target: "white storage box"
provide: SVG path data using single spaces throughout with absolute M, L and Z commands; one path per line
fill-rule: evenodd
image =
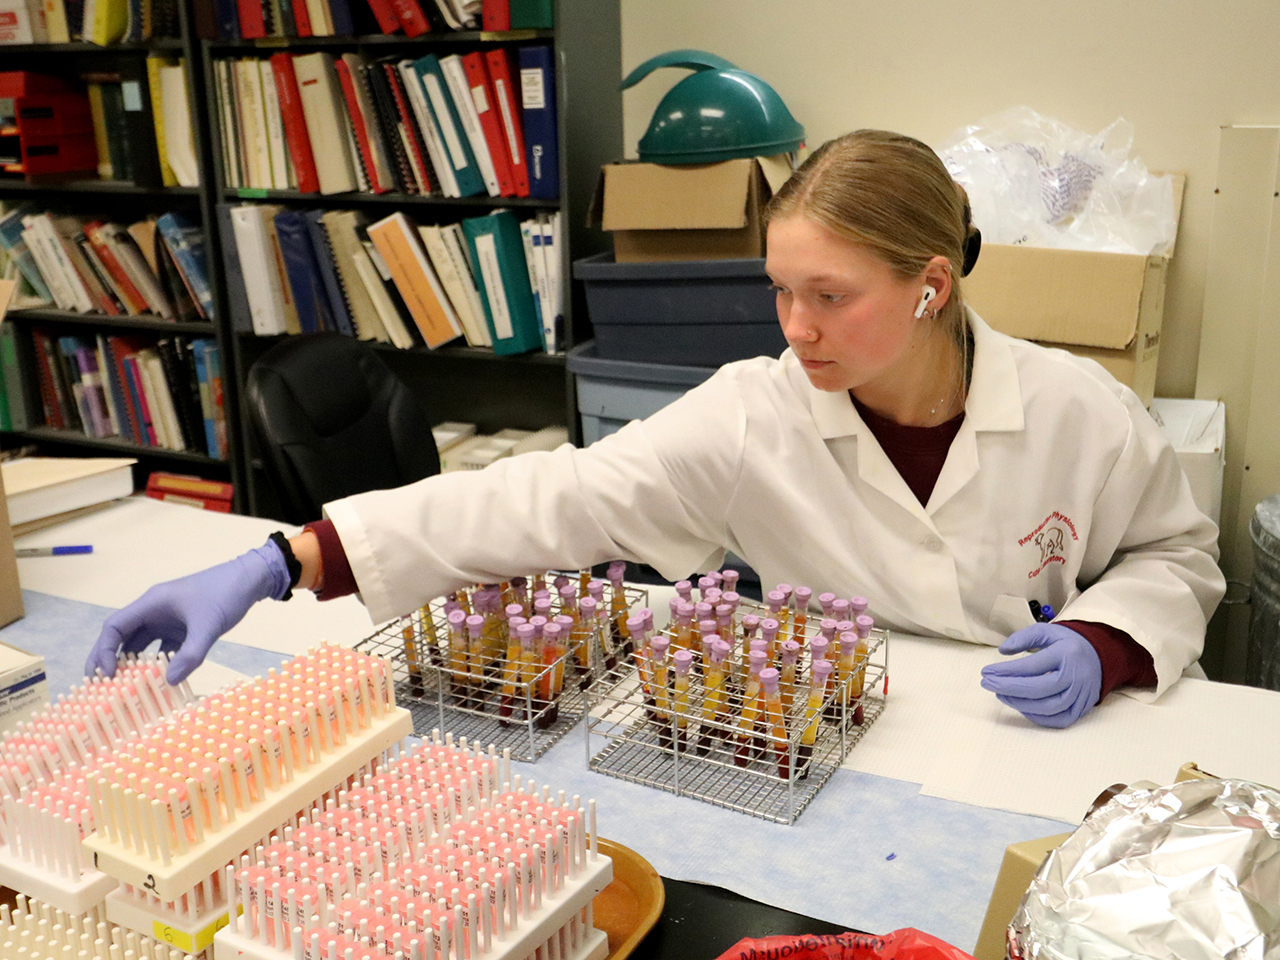
M 1196 505 L 1215 522 L 1219 523 L 1221 509 L 1225 458 L 1225 406 L 1221 401 L 1207 400 L 1155 398 L 1149 409 L 1174 447 L 1181 465 L 1189 480 Z

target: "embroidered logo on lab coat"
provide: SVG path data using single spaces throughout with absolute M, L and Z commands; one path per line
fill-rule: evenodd
M 1038 562 L 1028 573 L 1028 579 L 1033 579 L 1051 564 L 1055 563 L 1066 564 L 1065 550 L 1069 541 L 1078 541 L 1079 538 L 1072 519 L 1054 510 L 1039 526 L 1018 541 L 1019 546 L 1033 545 L 1039 550 Z

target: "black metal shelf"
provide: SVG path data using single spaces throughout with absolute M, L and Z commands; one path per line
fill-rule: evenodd
M 31 183 L 17 179 L 0 179 L 0 194 L 34 194 L 42 196 L 53 194 L 84 194 L 117 195 L 164 198 L 186 197 L 198 198 L 201 190 L 197 187 L 176 187 L 158 188 L 142 187 L 128 181 L 98 180 L 75 180 Z
M 10 431 L 5 435 L 42 443 L 54 443 L 106 452 L 121 456 L 165 460 L 223 470 L 228 470 L 230 466 L 227 461 L 211 458 L 206 455 L 151 446 L 140 446 L 118 438 L 102 438 L 90 437 L 74 431 L 45 426 L 40 426 L 21 431 Z
M 120 43 L 100 45 L 85 41 L 62 43 L 25 44 L 6 46 L 5 51 L 23 55 L 36 54 L 94 54 L 113 55 L 121 53 L 146 53 L 163 50 L 184 50 L 184 41 L 180 38 L 163 37 L 140 42 Z
M 32 308 L 8 312 L 7 319 L 45 323 L 117 329 L 140 329 L 163 332 L 215 336 L 215 325 L 207 321 L 171 321 L 155 316 L 116 316 L 94 313 L 86 314 L 49 308 Z
M 452 206 L 489 208 L 500 207 L 515 207 L 553 210 L 559 208 L 561 201 L 554 199 L 478 196 L 455 198 L 435 194 L 427 195 L 392 192 L 378 194 L 359 192 L 336 194 L 304 193 L 294 190 L 270 190 L 258 188 L 224 188 L 223 197 L 229 200 L 264 200 L 335 207 L 346 205 L 393 206 Z
M 206 42 L 213 53 L 282 49 L 377 47 L 389 48 L 482 43 L 524 42 L 555 38 L 555 31 L 530 29 L 499 32 L 473 31 L 432 32 L 415 37 L 409 37 L 398 34 L 370 34 L 346 36 L 278 37 L 232 40 L 215 40 Z

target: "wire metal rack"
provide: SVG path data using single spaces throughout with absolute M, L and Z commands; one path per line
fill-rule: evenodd
M 589 768 L 598 772 L 788 825 L 796 820 L 885 708 L 887 692 L 889 634 L 873 629 L 851 662 L 838 663 L 819 700 L 811 697 L 809 642 L 820 630 L 803 627 L 797 635 L 784 626 L 776 640 L 786 637 L 801 641 L 802 651 L 793 678 L 783 675 L 780 694 L 772 710 L 749 681 L 741 629 L 737 627 L 733 651 L 720 673 L 718 690 L 705 658 L 695 657 L 685 690 L 677 689 L 671 669 L 661 683 L 652 663 L 641 654 L 599 671 L 587 691 L 586 751 Z M 754 612 L 767 616 L 767 609 L 743 600 L 738 615 Z M 675 629 L 669 626 L 663 633 L 672 639 L 672 651 L 681 645 Z
M 356 646 L 359 651 L 391 660 L 397 703 L 411 712 L 415 732 L 424 736 L 436 729 L 477 742 L 510 749 L 512 760 L 534 761 L 572 729 L 587 711 L 586 691 L 594 670 L 614 661 L 619 623 L 647 602 L 648 591 L 627 585 L 619 598 L 606 586 L 610 615 L 574 630 L 558 653 L 541 647 L 532 660 L 513 661 L 505 619 L 499 617 L 487 625 L 478 648 L 451 632 L 447 624 L 448 604 L 470 598 L 473 589 L 437 599 L 410 615 L 384 625 Z M 553 583 L 558 576 L 585 585 L 588 579 L 580 572 L 549 571 L 529 579 L 531 597 L 539 582 Z M 503 606 L 515 597 L 509 583 L 503 583 Z M 557 601 L 551 612 L 568 614 Z

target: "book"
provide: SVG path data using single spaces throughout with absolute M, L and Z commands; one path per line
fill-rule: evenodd
M 444 150 L 444 156 L 460 197 L 472 196 L 487 192 L 485 183 L 461 125 L 461 121 L 444 77 L 438 57 L 434 54 L 427 54 L 413 61 L 413 68 L 425 93 L 425 101 Z
M 185 286 L 202 318 L 208 320 L 215 320 L 215 307 L 208 277 L 208 265 L 203 232 L 195 220 L 180 212 L 170 212 L 159 217 L 156 223 L 164 245 L 172 256 Z
M 48 301 L 54 300 L 41 273 L 31 250 L 29 250 L 23 236 L 23 218 L 33 212 L 35 208 L 29 204 L 19 204 L 0 218 L 0 244 L 9 260 L 13 263 L 39 296 Z
M 294 182 L 287 151 L 285 134 L 275 82 L 274 70 L 268 60 L 258 60 L 254 62 L 258 70 L 262 95 L 264 128 L 266 136 L 267 153 L 270 164 L 270 187 L 279 190 L 289 190 Z
M 409 349 L 416 345 L 417 340 L 410 331 L 398 304 L 398 298 L 393 298 L 390 291 L 395 288 L 391 276 L 371 243 L 361 243 L 358 250 L 353 251 L 352 256 L 359 277 L 376 310 L 381 325 L 391 342 L 400 349 Z
M 96 350 L 99 369 L 106 389 L 106 395 L 111 408 L 112 419 L 115 424 L 118 435 L 132 443 L 142 445 L 146 443 L 138 432 L 136 418 L 130 407 L 122 370 L 116 364 L 107 335 L 98 332 L 96 336 Z
M 75 282 L 77 291 L 86 294 L 89 304 L 89 312 L 115 313 L 114 306 L 94 271 L 83 254 L 78 241 L 84 238 L 81 220 L 70 216 L 49 216 L 48 221 L 52 228 L 64 256 L 62 261 L 69 275 Z
M 146 300 L 116 255 L 114 247 L 108 243 L 104 224 L 95 220 L 85 224 L 83 228 L 87 240 L 97 255 L 106 272 L 106 277 L 128 315 L 137 315 L 145 313 L 148 308 Z
M 205 448 L 203 422 L 201 414 L 196 371 L 187 340 L 181 338 L 163 337 L 156 342 L 155 347 L 172 403 L 184 448 L 193 452 L 203 452 Z
M 335 330 L 348 336 L 356 336 L 340 279 L 333 258 L 333 253 L 327 233 L 321 221 L 324 211 L 314 210 L 301 214 L 309 238 Z
M 40 407 L 43 423 L 56 429 L 66 429 L 68 420 L 64 414 L 64 398 L 50 356 L 54 348 L 50 337 L 41 330 L 32 330 L 32 343 L 40 402 Z
M 431 29 L 422 7 L 417 0 L 388 0 L 398 23 L 408 38 L 416 37 L 426 33 Z M 428 4 L 431 0 L 425 0 Z
M 63 381 L 66 396 L 70 396 L 79 424 L 79 429 L 87 436 L 98 436 L 99 423 L 90 405 L 86 384 L 82 380 L 80 370 L 75 357 L 76 339 L 69 337 L 57 337 L 55 343 L 58 354 L 50 358 L 54 365 L 61 368 L 58 378 Z
M 245 58 L 235 62 L 235 93 L 246 176 L 245 185 L 252 188 L 274 189 L 269 142 L 269 135 L 266 128 L 266 110 L 263 98 L 262 79 L 257 59 Z
M 119 384 L 120 394 L 117 398 L 117 408 L 123 412 L 120 427 L 140 445 L 149 445 L 154 442 L 149 436 L 139 408 L 138 401 L 130 386 L 124 363 L 126 357 L 148 344 L 140 338 L 121 335 L 106 335 L 105 340 L 105 366 L 110 375 L 109 381 Z
M 509 29 L 513 30 L 530 29 L 550 29 L 554 28 L 553 13 L 553 0 L 509 0 Z
M 243 186 L 234 97 L 234 63 L 225 59 L 214 59 L 213 66 L 218 111 L 219 131 L 218 143 L 224 180 L 229 187 Z
M 419 234 L 440 280 L 458 316 L 469 346 L 488 347 L 492 345 L 484 318 L 483 309 L 470 267 L 452 235 L 446 238 L 446 231 L 454 231 L 461 237 L 461 229 L 455 224 L 448 227 L 425 225 L 419 227 Z
M 87 408 L 89 415 L 87 419 L 82 414 L 82 420 L 93 436 L 101 438 L 118 434 L 118 427 L 112 422 L 106 395 L 106 387 L 97 359 L 96 347 L 79 338 L 60 338 L 66 354 L 78 371 L 81 391 L 84 398 L 83 410 Z
M 285 52 L 278 52 L 269 59 L 275 78 L 275 85 L 280 104 L 280 112 L 298 191 L 306 193 L 319 192 L 320 186 L 300 97 L 292 56 Z
M 236 4 L 239 24 L 239 39 L 255 39 L 267 36 L 266 26 L 261 3 L 257 0 L 237 0 Z
M 177 186 L 177 179 L 168 158 L 165 119 L 160 81 L 160 67 L 175 61 L 159 55 L 147 55 L 146 62 L 152 119 L 154 128 L 159 159 L 162 183 L 166 187 Z M 88 0 L 91 4 L 97 0 Z
M 231 212 L 232 204 L 218 203 L 215 208 L 218 225 L 218 234 L 222 248 L 223 273 L 226 286 L 227 304 L 231 329 L 237 333 L 254 333 L 252 313 L 241 268 L 236 232 Z
M 473 94 L 461 57 L 455 54 L 439 58 L 439 64 L 462 130 L 488 194 L 495 197 L 500 195 L 500 189 L 494 164 L 477 110 Z
M 159 70 L 161 113 L 164 133 L 163 154 L 179 186 L 188 187 L 199 187 L 199 175 L 193 142 L 192 123 L 189 108 L 185 63 L 180 59 L 177 64 L 161 66 Z
M 357 143 L 364 173 L 373 193 L 384 193 L 393 189 L 395 185 L 388 165 L 381 131 L 374 113 L 374 108 L 364 77 L 362 60 L 355 54 L 348 53 L 341 56 L 334 64 L 347 106 L 347 111 Z
M 507 31 L 511 29 L 510 0 L 482 0 L 482 23 L 484 31 L 497 32 Z
M 378 64 L 382 70 L 386 88 L 391 96 L 399 118 L 399 126 L 419 192 L 423 194 L 431 194 L 436 179 L 422 134 L 405 90 L 403 78 L 394 63 L 385 61 Z
M 131 403 L 137 413 L 139 430 L 145 437 L 148 446 L 162 446 L 161 438 L 153 420 L 145 389 L 145 385 L 137 350 L 124 356 L 121 362 L 124 370 Z
M 245 204 L 229 208 L 239 273 L 243 278 L 249 314 L 252 320 L 252 332 L 260 336 L 288 333 L 284 297 L 281 289 L 282 273 L 277 267 L 276 255 L 272 241 L 268 235 L 264 215 L 273 217 L 280 208 L 270 205 Z
M 416 229 L 403 213 L 396 212 L 370 225 L 367 232 L 371 240 L 383 258 L 418 330 L 427 346 L 434 349 L 464 334 L 455 312 L 419 242 Z
M 482 301 L 495 353 L 505 355 L 528 352 L 542 347 L 542 328 L 529 284 L 518 220 L 511 210 L 501 210 L 487 216 L 464 219 L 462 225 L 476 269 L 477 285 L 483 293 Z
M 517 51 L 521 93 L 521 114 L 525 145 L 525 159 L 529 178 L 530 196 L 543 199 L 555 199 L 559 197 L 559 160 L 556 109 L 556 86 L 553 51 L 549 45 L 521 46 Z
M 346 143 L 349 124 L 343 105 L 341 92 L 332 56 L 321 52 L 293 57 L 306 126 L 316 162 L 321 194 L 331 194 L 356 190 L 359 184 L 349 151 L 339 146 Z
M 182 452 L 187 449 L 179 422 L 176 408 L 168 386 L 161 358 L 154 347 L 147 347 L 137 352 L 134 356 L 141 379 L 141 388 L 149 408 L 160 446 Z
M 39 423 L 39 390 L 33 390 L 28 380 L 23 374 L 24 365 L 21 360 L 19 343 L 13 323 L 0 322 L 0 367 L 4 372 L 4 387 L 7 399 L 12 430 L 20 431 L 27 430 Z
M 460 197 L 452 162 L 446 152 L 441 132 L 427 103 L 426 92 L 419 75 L 415 69 L 411 60 L 401 60 L 396 63 L 396 68 L 401 77 L 403 89 L 417 122 L 416 126 L 420 132 L 441 193 L 447 197 Z
M 302 333 L 337 330 L 310 233 L 302 213 L 295 210 L 282 210 L 274 215 L 274 223 L 282 253 L 285 270 L 285 279 L 290 288 Z
M 510 155 L 504 137 L 493 88 L 483 54 L 479 52 L 471 52 L 460 57 L 477 118 L 481 128 L 490 160 L 493 166 L 500 196 L 516 196 L 516 190 L 510 162 Z
M 124 411 L 117 406 L 117 397 L 113 389 L 111 371 L 105 346 L 105 334 L 96 334 L 93 343 L 88 345 L 88 349 L 92 351 L 103 389 L 103 397 L 113 434 L 127 440 L 129 436 Z
M 357 230 L 359 215 L 353 211 L 326 211 L 319 216 L 319 223 L 324 229 L 333 258 L 333 264 L 351 320 L 354 333 L 359 339 L 392 342 L 390 334 L 357 266 L 357 254 L 367 261 Z M 410 337 L 407 345 L 413 344 Z
M 16 525 L 127 496 L 134 492 L 132 470 L 136 460 L 129 458 L 77 458 L 27 457 L 4 461 L 0 464 L 10 523 Z
M 204 431 L 204 445 L 209 456 L 216 459 L 221 455 L 217 432 L 213 394 L 207 358 L 207 350 L 214 342 L 206 338 L 197 338 L 190 343 L 191 353 L 194 363 L 199 395 L 199 404 Z
M 132 235 L 118 224 L 108 222 L 97 224 L 96 230 L 136 289 L 144 297 L 147 311 L 168 320 L 176 319 L 173 306 L 164 294 L 143 250 L 136 243 Z
M 88 265 L 105 300 L 107 313 L 111 315 L 122 315 L 126 313 L 125 309 L 116 292 L 109 273 L 97 252 L 82 231 L 74 241 Z
M 23 218 L 23 236 L 36 261 L 57 305 L 62 309 L 84 313 L 90 312 L 92 305 L 87 292 L 69 261 L 47 213 L 34 213 Z
M 227 419 L 225 405 L 223 379 L 221 369 L 220 349 L 215 341 L 209 340 L 205 342 L 204 352 L 213 411 L 218 457 L 225 460 L 228 456 Z
M 512 68 L 512 53 L 507 49 L 499 47 L 485 51 L 485 63 L 492 86 L 495 105 L 511 170 L 516 196 L 529 197 L 529 183 L 528 170 L 525 160 L 525 144 L 520 109 L 520 89 L 515 79 L 520 75 Z
M 185 504 L 219 512 L 230 513 L 232 505 L 234 492 L 233 485 L 226 482 L 209 480 L 194 476 L 178 474 L 165 471 L 152 471 L 148 478 L 145 489 L 146 496 L 168 502 Z

